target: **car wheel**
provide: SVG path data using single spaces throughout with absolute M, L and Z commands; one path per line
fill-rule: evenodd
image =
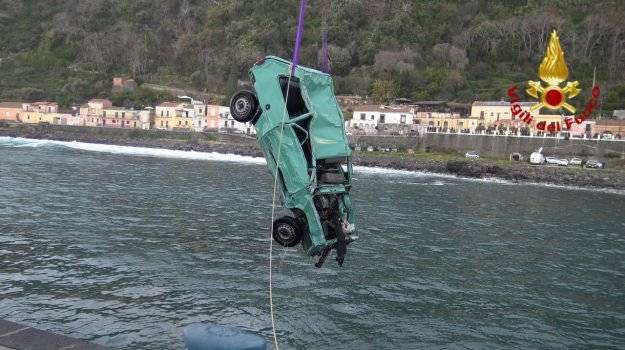
M 273 230 L 272 235 L 274 239 L 281 245 L 287 247 L 293 247 L 300 243 L 302 236 L 302 229 L 299 223 L 294 217 L 284 216 L 274 221 L 273 226 Z
M 256 118 L 260 111 L 258 99 L 254 93 L 246 90 L 237 92 L 231 99 L 230 104 L 230 112 L 233 118 L 238 122 L 244 123 L 252 121 Z

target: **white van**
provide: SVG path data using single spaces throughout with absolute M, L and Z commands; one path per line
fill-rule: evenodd
M 543 148 L 541 147 L 540 149 L 530 155 L 529 162 L 531 164 L 537 165 L 546 163 L 545 162 L 545 158 L 543 154 L 542 153 Z

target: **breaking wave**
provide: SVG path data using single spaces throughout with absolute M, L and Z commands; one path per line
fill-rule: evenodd
M 197 160 L 231 162 L 257 164 L 266 164 L 264 158 L 212 152 L 202 152 L 164 149 L 143 147 L 88 143 L 75 141 L 69 142 L 65 141 L 45 140 L 0 136 L 0 147 L 30 147 L 34 148 L 47 147 L 64 147 L 78 150 L 126 155 Z M 503 185 L 528 185 L 571 190 L 578 190 L 609 193 L 625 195 L 625 190 L 602 188 L 589 188 L 545 183 L 523 182 L 517 182 L 496 178 L 470 178 L 449 174 L 433 173 L 429 172 L 376 167 L 354 166 L 355 175 L 380 175 L 398 177 L 431 177 L 464 181 L 491 183 Z M 446 185 L 447 183 L 435 184 L 438 185 Z

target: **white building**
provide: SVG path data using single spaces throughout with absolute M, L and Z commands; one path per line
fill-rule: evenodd
M 359 106 L 353 113 L 352 119 L 347 122 L 347 127 L 351 129 L 358 129 L 363 131 L 366 133 L 376 133 L 379 129 L 379 124 L 384 124 L 387 126 L 409 126 L 414 124 L 414 115 L 410 108 L 372 105 L 367 105 L 363 106 Z
M 255 135 L 256 131 L 254 127 L 251 122 L 243 123 L 238 122 L 230 115 L 230 111 L 229 107 L 221 106 L 219 108 L 219 126 L 218 128 L 219 132 L 244 134 L 251 135 Z

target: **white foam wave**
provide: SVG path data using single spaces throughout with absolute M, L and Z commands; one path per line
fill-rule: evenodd
M 202 152 L 173 150 L 154 148 L 89 143 L 73 141 L 71 142 L 23 138 L 6 137 L 0 136 L 0 146 L 23 147 L 31 147 L 60 146 L 80 150 L 115 154 L 196 160 L 234 162 L 256 164 L 266 164 L 264 158 L 212 152 Z M 545 183 L 525 182 L 517 182 L 496 178 L 476 178 L 460 177 L 456 175 L 386 168 L 361 166 L 354 166 L 355 175 L 379 175 L 399 177 L 428 177 L 487 183 L 494 183 L 502 185 L 527 185 L 570 190 L 577 190 L 608 193 L 625 195 L 625 190 L 602 188 L 583 187 Z
M 89 143 L 73 141 L 71 142 L 48 140 L 39 140 L 23 138 L 0 137 L 0 145 L 6 145 L 16 147 L 30 147 L 61 146 L 79 150 L 117 154 L 140 156 L 197 160 L 222 161 L 245 163 L 264 164 L 265 160 L 263 158 L 213 152 L 202 152 L 175 150 L 141 147 L 100 144 Z

